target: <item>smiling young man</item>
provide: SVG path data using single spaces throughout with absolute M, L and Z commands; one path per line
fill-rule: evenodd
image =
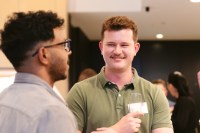
M 30 12 L 26 13 L 22 12 L 14 13 L 4 25 L 4 30 L 1 31 L 1 48 L 3 52 L 12 64 L 17 72 L 15 78 L 14 83 L 4 90 L 0 95 L 0 132 L 3 133 L 75 133 L 77 129 L 75 118 L 69 109 L 62 100 L 53 90 L 53 86 L 56 81 L 67 78 L 68 71 L 69 67 L 68 62 L 71 53 L 69 45 L 70 40 L 66 40 L 63 28 L 64 20 L 58 17 L 56 13 L 50 12 L 38 11 L 36 12 Z
M 101 40 L 99 43 L 99 47 L 104 58 L 105 64 L 101 71 L 98 75 L 75 84 L 67 95 L 67 103 L 74 114 L 78 122 L 78 133 L 132 133 L 136 132 L 141 133 L 173 133 L 172 124 L 170 118 L 170 113 L 168 103 L 166 98 L 161 89 L 158 89 L 148 81 L 140 77 L 132 66 L 132 62 L 138 51 L 139 51 L 140 45 L 137 41 L 138 37 L 137 25 L 131 20 L 124 16 L 116 16 L 110 18 L 103 23 L 101 35 Z M 141 93 L 144 100 L 141 112 L 136 112 L 128 113 L 128 106 L 134 106 L 129 104 L 129 97 L 131 92 L 136 93 Z

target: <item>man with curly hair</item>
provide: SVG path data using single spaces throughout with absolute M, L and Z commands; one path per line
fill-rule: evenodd
M 68 60 L 71 53 L 70 48 L 70 40 L 65 38 L 63 28 L 64 20 L 58 17 L 56 13 L 41 11 L 31 12 L 26 13 L 22 12 L 14 13 L 5 24 L 4 28 L 1 32 L 1 48 L 3 52 L 12 64 L 16 71 L 15 79 L 14 83 L 3 91 L 0 95 L 0 132 L 3 133 L 75 133 L 77 130 L 76 122 L 72 113 L 60 98 L 53 90 L 53 86 L 56 81 L 66 79 L 67 77 L 69 67 Z

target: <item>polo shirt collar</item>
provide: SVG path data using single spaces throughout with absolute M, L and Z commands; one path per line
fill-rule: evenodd
M 103 67 L 102 68 L 100 72 L 97 76 L 99 80 L 102 87 L 105 88 L 105 86 L 111 84 L 115 84 L 111 82 L 106 79 L 104 71 L 105 70 L 105 66 Z M 134 68 L 132 68 L 132 71 L 134 75 L 132 79 L 132 84 L 134 89 L 134 85 L 137 84 L 138 80 L 139 82 L 139 77 L 136 69 Z M 130 85 L 129 83 L 128 85 Z

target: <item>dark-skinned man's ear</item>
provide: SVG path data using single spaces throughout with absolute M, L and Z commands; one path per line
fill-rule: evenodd
M 44 48 L 40 48 L 39 52 L 38 53 L 38 57 L 41 63 L 44 64 L 48 64 L 47 54 L 48 54 L 46 49 Z

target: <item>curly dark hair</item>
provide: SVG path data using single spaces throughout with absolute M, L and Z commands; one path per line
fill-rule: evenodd
M 4 26 L 4 30 L 1 31 L 1 48 L 3 52 L 12 64 L 16 70 L 16 68 L 18 68 L 27 57 L 26 53 L 34 48 L 37 43 L 43 41 L 47 41 L 53 39 L 54 39 L 54 35 L 53 30 L 54 28 L 61 27 L 64 23 L 64 19 L 59 18 L 56 13 L 54 13 L 50 11 L 47 12 L 43 11 L 31 12 L 31 11 L 26 13 L 22 12 L 13 13 L 13 15 L 9 17 L 8 16 L 8 21 L 6 22 Z
M 138 37 L 138 29 L 136 23 L 128 18 L 129 17 L 123 16 L 116 16 L 112 17 L 106 20 L 105 21 L 102 26 L 101 33 L 101 39 L 105 38 L 104 37 L 104 32 L 107 31 L 112 31 L 112 30 L 116 31 L 124 29 L 131 29 L 133 32 L 134 38 L 133 36 L 134 41 L 136 41 L 137 43 Z

